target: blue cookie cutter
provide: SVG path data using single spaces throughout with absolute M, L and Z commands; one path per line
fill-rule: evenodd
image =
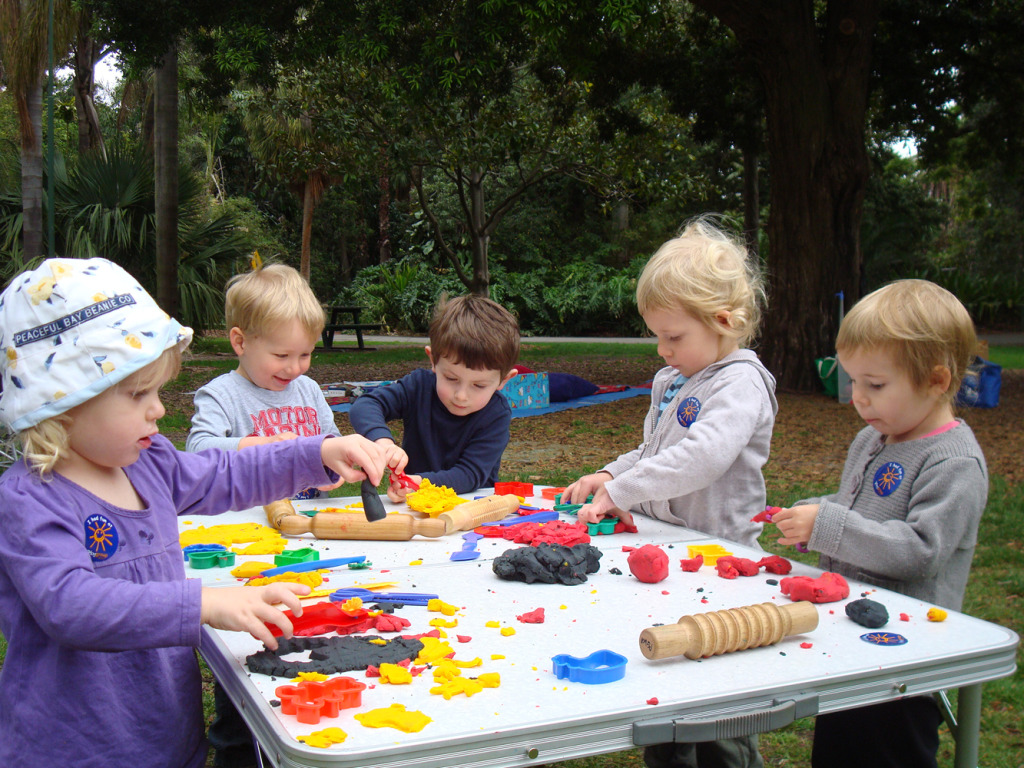
M 192 544 L 184 547 L 183 552 L 184 560 L 188 561 L 190 556 L 194 553 L 205 552 L 227 552 L 227 547 L 221 544 Z
M 575 657 L 567 654 L 560 654 L 552 657 L 553 671 L 557 678 L 588 684 L 602 684 L 612 682 L 624 678 L 627 660 L 625 656 L 606 649 L 597 651 L 584 658 Z

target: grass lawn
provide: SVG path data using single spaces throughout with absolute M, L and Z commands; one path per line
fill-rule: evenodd
M 1008 470 L 993 473 L 987 509 L 982 523 L 964 608 L 966 613 L 1024 632 L 1024 485 Z M 988 768 L 1022 768 L 1024 764 L 1024 736 L 1021 731 L 1024 700 L 1024 651 L 1018 650 L 1018 671 L 1014 676 L 984 685 L 980 762 Z M 655 371 L 659 364 L 652 345 L 593 344 L 525 344 L 522 362 L 540 370 L 555 370 L 555 360 L 573 372 L 628 358 Z M 513 420 L 529 423 L 529 442 L 556 444 L 579 441 L 634 441 L 639 424 L 621 422 L 600 407 L 581 409 L 589 416 L 541 417 Z M 194 351 L 203 358 L 190 361 L 179 378 L 168 387 L 168 413 L 161 423 L 162 432 L 181 434 L 187 430 L 191 413 L 187 394 L 220 373 L 236 366 L 225 339 L 202 339 Z M 766 469 L 770 498 L 784 504 L 807 495 L 830 492 L 838 482 L 838 474 L 813 473 L 810 464 L 772 461 Z M 813 720 L 807 719 L 761 736 L 762 755 L 769 766 L 808 766 Z M 316 376 L 317 366 L 379 367 L 424 364 L 422 346 L 380 344 L 376 352 L 359 354 L 317 353 L 311 373 Z M 820 453 L 823 440 L 844 455 L 847 439 L 823 434 L 819 424 L 809 419 L 802 430 L 776 434 L 772 449 L 790 448 L 789 455 Z M 542 484 L 565 485 L 588 469 L 581 463 L 552 462 L 534 470 L 539 476 L 523 477 L 503 471 L 502 480 L 528 479 Z M 562 763 L 567 768 L 606 768 L 643 765 L 639 749 Z M 990 358 L 1007 370 L 1024 369 L 1024 347 L 991 347 Z M 834 411 L 835 403 L 819 395 L 789 396 L 780 398 L 780 414 L 798 400 L 811 410 Z M 992 443 L 983 442 L 991 467 L 1000 464 L 989 445 L 1018 445 L 997 440 L 1007 432 L 1020 432 L 1021 423 L 991 425 Z M 953 742 L 944 728 L 939 764 L 952 766 Z M 793 557 L 792 547 L 781 548 L 767 532 L 761 539 L 765 550 Z M 358 495 L 358 486 L 349 485 L 335 491 L 333 495 Z M 1008 421 L 997 408 L 988 415 L 988 422 Z M 1013 465 L 1019 466 L 1019 453 L 1003 458 Z M 0 636 L 0 661 L 6 645 Z M 806 562 L 815 562 L 815 555 L 803 555 Z M 966 415 L 974 427 L 973 414 Z

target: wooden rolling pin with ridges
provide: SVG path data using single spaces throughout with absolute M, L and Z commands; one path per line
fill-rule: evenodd
M 408 514 L 391 514 L 380 520 L 371 522 L 361 515 L 350 513 L 337 513 L 321 512 L 311 517 L 297 514 L 290 500 L 283 499 L 264 506 L 269 524 L 286 535 L 297 536 L 311 532 L 317 539 L 407 541 L 418 535 L 431 538 L 443 536 L 446 532 L 444 522 L 438 519 L 418 518 Z
M 818 626 L 817 608 L 807 600 L 778 606 L 773 602 L 681 617 L 677 624 L 649 627 L 641 632 L 639 642 L 641 651 L 647 659 L 661 659 L 681 655 L 694 659 L 778 643 L 784 637 L 811 631 Z
M 442 513 L 437 516 L 445 524 L 445 533 L 450 533 L 458 531 L 469 531 L 485 523 L 500 521 L 517 510 L 520 505 L 517 495 L 493 495 L 460 504 L 448 511 Z

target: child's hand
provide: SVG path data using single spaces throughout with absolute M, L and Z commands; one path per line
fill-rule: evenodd
M 819 509 L 818 504 L 796 506 L 791 508 L 784 508 L 772 514 L 772 522 L 782 535 L 778 540 L 779 544 L 788 545 L 805 544 L 810 538 Z
M 416 489 L 397 483 L 394 474 L 392 474 L 387 493 L 388 498 L 393 502 L 400 503 L 404 501 L 407 495 Z M 422 484 L 423 480 L 422 476 L 416 475 L 407 475 L 407 477 L 418 485 Z
M 597 523 L 607 516 L 613 516 L 619 518 L 629 525 L 633 524 L 632 516 L 628 511 L 622 510 L 615 506 L 610 496 L 602 484 L 594 493 L 593 503 L 586 504 L 577 511 L 577 520 L 582 523 Z
M 561 495 L 561 503 L 565 504 L 574 503 L 585 503 L 590 494 L 595 494 L 596 502 L 596 492 L 604 486 L 612 477 L 609 473 L 601 471 L 578 479 L 567 487 Z
M 247 436 L 242 438 L 239 442 L 237 448 L 239 450 L 250 446 L 266 444 L 296 439 L 298 434 L 291 432 L 282 432 L 275 435 L 267 436 Z
M 385 463 L 380 447 L 361 435 L 353 434 L 340 437 L 331 437 L 324 440 L 321 445 L 321 454 L 323 465 L 339 474 L 344 482 L 358 482 L 367 478 L 376 485 L 380 485 L 385 467 Z
M 275 604 L 284 603 L 296 616 L 301 615 L 302 609 L 297 595 L 304 595 L 310 592 L 309 586 L 295 583 L 278 582 L 262 587 L 202 587 L 201 622 L 217 629 L 248 632 L 255 638 L 261 641 L 271 650 L 275 650 L 278 644 L 276 639 L 264 623 L 269 622 L 279 627 L 286 638 L 292 637 L 292 623 Z
M 390 438 L 379 438 L 375 442 L 380 448 L 384 456 L 386 466 L 395 473 L 402 473 L 409 460 L 407 453 Z

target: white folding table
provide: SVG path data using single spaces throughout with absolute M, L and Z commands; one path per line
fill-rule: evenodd
M 842 602 L 818 605 L 819 627 L 808 634 L 789 637 L 775 645 L 696 660 L 679 657 L 650 662 L 639 651 L 638 636 L 645 627 L 675 622 L 682 616 L 766 602 L 789 603 L 769 574 L 725 580 L 708 566 L 693 574 L 678 568 L 689 544 L 719 544 L 737 555 L 758 559 L 764 554 L 657 521 L 636 518 L 640 533 L 593 537 L 592 544 L 603 551 L 600 570 L 579 586 L 528 584 L 498 579 L 491 569 L 493 557 L 517 545 L 501 540 L 481 539 L 481 559 L 450 563 L 449 554 L 462 548 L 458 533 L 439 540 L 416 538 L 408 542 L 315 541 L 308 536 L 296 539 L 296 546 L 314 545 L 323 558 L 365 553 L 375 566 L 369 571 L 332 570 L 329 587 L 371 581 L 394 581 L 394 591 L 432 592 L 457 607 L 458 627 L 445 630 L 458 660 L 482 659 L 482 665 L 462 674 L 500 673 L 501 686 L 448 700 L 428 692 L 435 684 L 429 670 L 408 685 L 388 685 L 354 672 L 347 674 L 375 686 L 363 692 L 361 707 L 308 726 L 270 705 L 276 687 L 289 681 L 247 672 L 245 658 L 263 647 L 248 635 L 203 628 L 202 654 L 275 766 L 414 768 L 529 766 L 670 741 L 699 741 L 771 730 L 806 716 L 952 688 L 960 688 L 956 767 L 976 766 L 982 683 L 1014 673 L 1017 636 L 1009 629 L 952 611 L 944 622 L 927 622 L 928 603 L 852 581 L 850 601 L 865 593 L 887 607 L 891 621 L 881 630 L 905 636 L 905 645 L 873 645 L 860 638 L 869 631 L 846 618 Z M 628 659 L 622 680 L 592 686 L 555 677 L 551 657 L 561 653 L 583 658 L 598 650 L 612 650 Z M 669 577 L 658 584 L 643 584 L 630 574 L 623 548 L 658 543 L 670 557 Z M 394 704 L 425 713 L 432 721 L 419 733 L 363 727 L 353 715 Z M 346 742 L 327 749 L 309 747 L 294 737 L 333 725 L 348 733 Z M 407 634 L 429 631 L 428 621 L 442 615 L 409 605 L 398 613 L 412 622 Z M 193 520 L 192 525 L 264 520 L 261 509 Z M 209 584 L 236 582 L 221 572 L 189 571 Z M 522 624 L 516 616 L 544 607 L 543 624 Z M 793 575 L 819 575 L 819 570 L 794 562 Z

